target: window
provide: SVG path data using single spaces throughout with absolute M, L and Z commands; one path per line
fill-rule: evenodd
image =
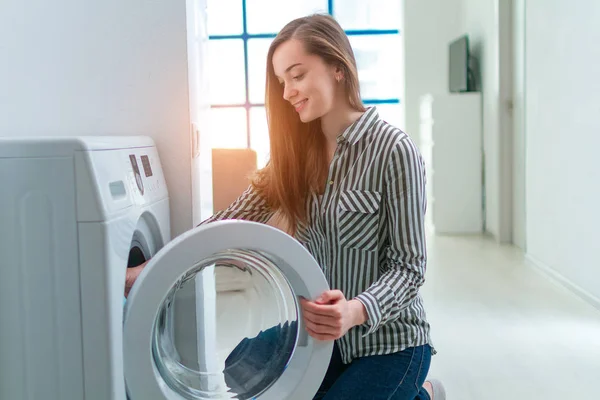
M 269 46 L 276 34 L 286 23 L 295 18 L 317 12 L 328 13 L 334 16 L 349 36 L 357 62 L 362 98 L 366 105 L 376 104 L 382 118 L 399 127 L 404 128 L 404 108 L 401 100 L 404 92 L 404 75 L 403 42 L 400 29 L 402 22 L 402 0 L 314 0 L 293 1 L 270 0 L 208 0 L 209 66 L 208 71 L 212 119 L 220 124 L 213 127 L 212 132 L 218 132 L 212 139 L 212 147 L 224 147 L 228 148 L 251 147 L 257 152 L 259 169 L 268 161 L 269 141 L 264 104 L 266 57 Z

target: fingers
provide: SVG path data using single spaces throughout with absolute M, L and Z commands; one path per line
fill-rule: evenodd
M 311 329 L 310 327 L 306 326 L 307 333 L 312 337 L 315 339 L 322 341 L 329 341 L 334 340 L 338 338 L 338 336 L 331 334 L 325 334 L 319 333 Z
M 334 335 L 324 334 L 320 334 L 314 331 L 307 327 L 306 329 L 308 334 L 312 337 L 317 340 L 324 341 L 329 341 L 337 339 L 338 338 Z
M 302 298 L 301 303 L 304 312 L 310 313 L 327 317 L 340 318 L 341 316 L 341 312 L 340 308 L 337 304 L 325 305 L 319 304 L 303 299 Z
M 305 317 L 304 320 L 305 327 L 308 333 L 313 337 L 320 340 L 333 340 L 338 338 L 343 335 L 343 329 L 341 324 L 331 325 L 320 324 L 316 323 Z
M 323 293 L 314 302 L 304 299 L 300 300 L 303 313 L 303 318 L 306 329 L 310 336 L 318 340 L 334 340 L 342 337 L 344 333 L 343 314 L 342 310 L 345 297 L 341 291 L 337 290 L 330 290 Z
M 307 320 L 316 325 L 323 325 L 331 327 L 336 327 L 341 325 L 341 317 L 328 317 L 304 311 L 304 319 Z
M 316 303 L 321 304 L 325 304 L 334 303 L 345 298 L 344 294 L 339 290 L 330 290 L 323 292 L 315 301 Z
M 310 336 L 318 340 L 335 340 L 343 335 L 343 322 L 340 307 L 335 305 L 331 306 L 318 305 L 308 301 L 302 300 L 303 320 L 307 331 Z M 317 309 L 317 313 L 313 311 Z

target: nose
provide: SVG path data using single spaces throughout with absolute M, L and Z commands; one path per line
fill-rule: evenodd
M 287 101 L 288 101 L 297 94 L 297 90 L 291 85 L 285 85 L 284 87 L 283 98 Z

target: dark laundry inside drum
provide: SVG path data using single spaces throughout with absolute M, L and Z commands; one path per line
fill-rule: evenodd
M 139 247 L 135 246 L 130 249 L 127 265 L 128 268 L 135 267 L 140 265 L 147 261 L 142 251 Z
M 252 399 L 273 384 L 280 376 L 290 359 L 293 352 L 297 334 L 297 321 L 287 321 L 282 325 L 278 325 L 261 332 L 254 338 L 245 338 L 238 344 L 226 359 L 224 372 L 226 385 L 241 399 Z

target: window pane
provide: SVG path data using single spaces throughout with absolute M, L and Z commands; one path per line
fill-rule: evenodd
M 405 123 L 404 108 L 402 104 L 377 104 L 376 108 L 381 119 L 394 126 L 404 131 L 405 129 Z M 373 105 L 367 105 L 368 108 Z
M 251 103 L 264 103 L 265 99 L 266 73 L 266 60 L 269 47 L 273 39 L 248 39 L 248 46 L 249 68 L 249 97 Z
M 402 22 L 402 0 L 334 0 L 333 11 L 334 16 L 345 30 L 362 30 L 385 29 L 400 29 Z
M 264 167 L 268 161 L 270 150 L 268 126 L 264 107 L 252 107 L 250 110 L 250 130 L 251 134 L 250 141 L 251 148 L 257 152 L 257 166 L 259 169 Z
M 247 148 L 247 136 L 246 113 L 245 108 L 239 107 L 234 108 L 212 108 L 210 114 L 211 118 L 210 143 L 212 148 Z
M 247 3 L 247 25 L 248 33 L 254 34 L 259 33 L 278 33 L 287 23 L 296 18 L 304 16 L 317 12 L 326 13 L 328 9 L 327 0 L 282 1 L 280 0 L 249 0 Z
M 242 0 L 208 0 L 207 7 L 207 22 L 209 35 L 238 35 L 243 33 L 243 23 Z
M 350 41 L 357 61 L 361 92 L 362 99 L 377 99 L 400 98 L 402 94 L 404 76 L 403 61 L 403 45 L 400 34 L 391 34 L 389 35 L 370 35 L 350 36 Z
M 209 87 L 211 104 L 241 104 L 245 103 L 245 80 L 243 42 L 241 39 L 228 39 L 224 40 L 209 40 L 209 56 L 208 56 L 209 68 L 208 74 L 209 78 Z

